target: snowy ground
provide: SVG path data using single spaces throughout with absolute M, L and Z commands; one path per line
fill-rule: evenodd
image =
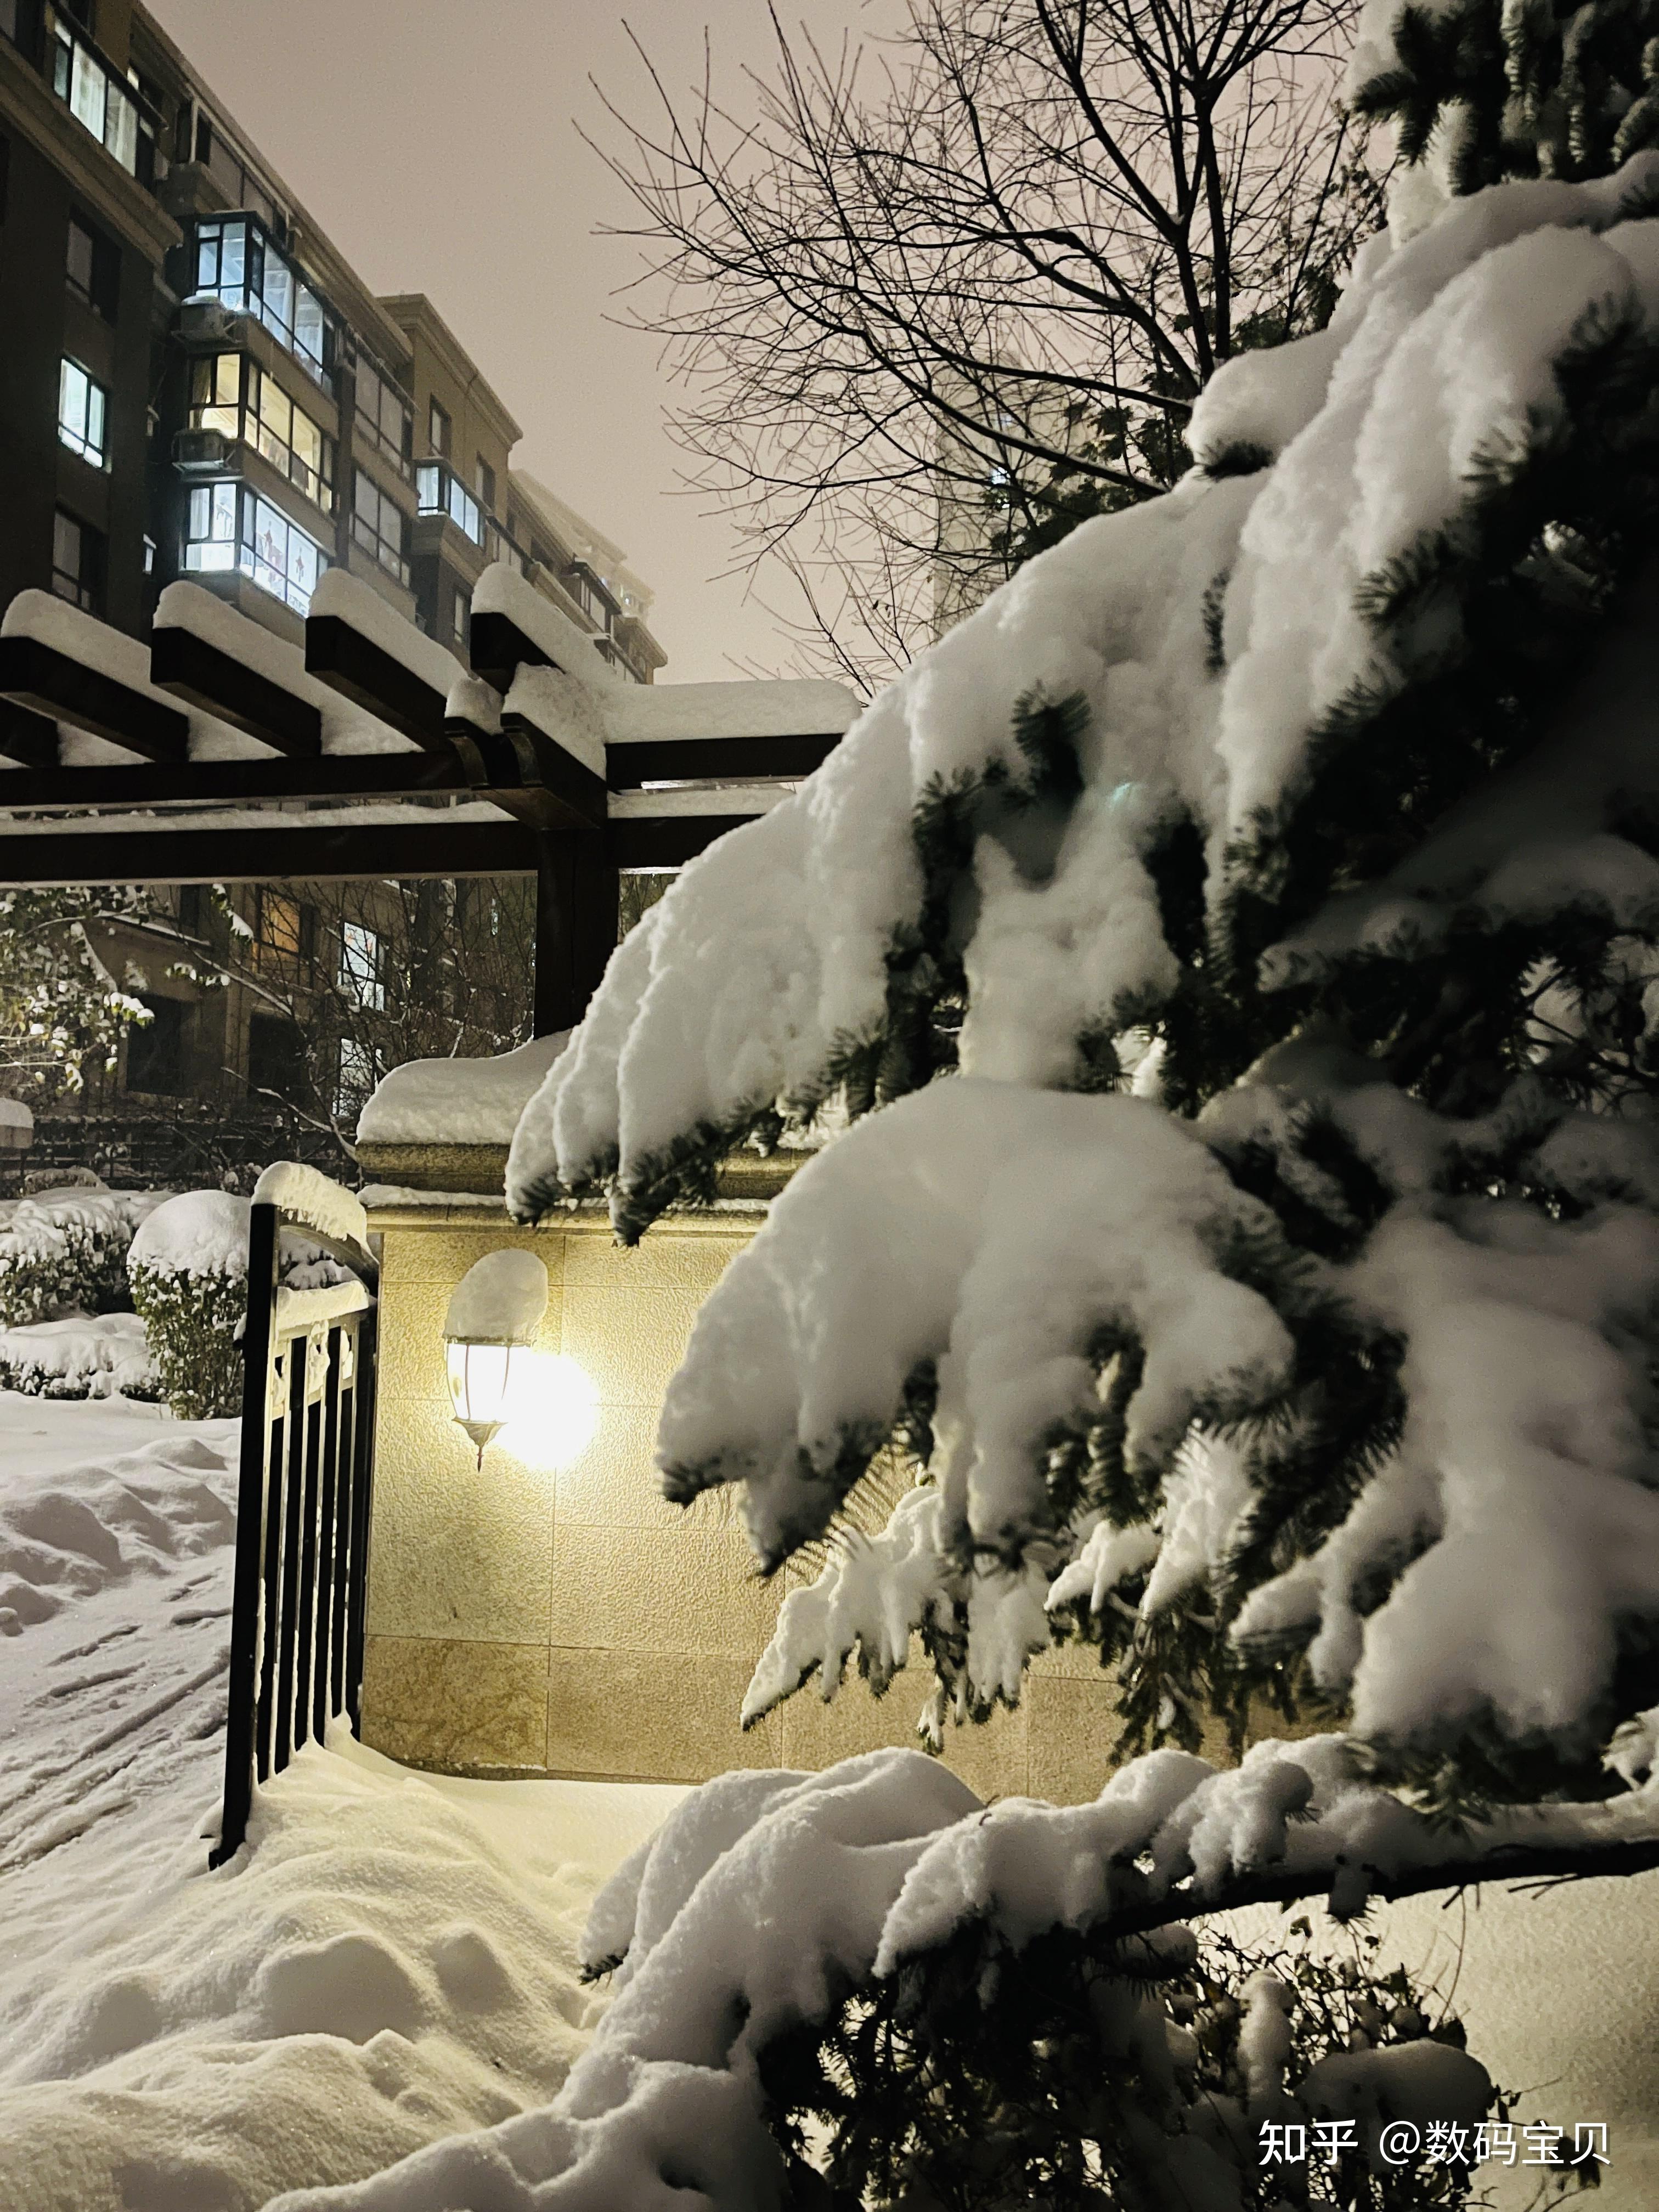
M 489 1785 L 417 1778 L 349 1742 L 310 1753 L 258 1805 L 252 1850 L 210 1875 L 202 1835 L 216 1814 L 230 1577 L 234 1424 L 176 1424 L 149 1406 L 45 1401 L 0 1394 L 0 2205 L 22 2212 L 251 2212 L 286 2187 L 367 2174 L 434 2138 L 545 2101 L 562 2080 L 594 2001 L 577 1983 L 573 1949 L 595 1882 L 659 1820 L 679 1791 L 554 1784 Z
M 596 1881 L 662 1818 L 678 1790 L 551 1783 L 490 1784 L 415 1777 L 348 1741 L 307 1753 L 257 1806 L 252 1850 L 210 1875 L 203 1837 L 216 1811 L 229 1581 L 234 1424 L 175 1424 L 155 1408 L 117 1401 L 55 1402 L 0 1394 L 0 2207 L 18 2212 L 254 2212 L 283 2190 L 364 2177 L 434 2139 L 544 2103 L 557 2089 L 599 2007 L 574 1975 L 574 1943 Z M 1489 1891 L 1479 1906 L 1419 1900 L 1389 1916 L 1390 1948 L 1451 1987 L 1476 2051 L 1534 2118 L 1607 2122 L 1613 2159 L 1600 2212 L 1644 2212 L 1659 2202 L 1659 1876 L 1519 1899 Z M 1526 2203 L 1534 2176 L 1487 2174 L 1504 2207 Z

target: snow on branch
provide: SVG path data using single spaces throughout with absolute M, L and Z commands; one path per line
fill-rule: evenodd
M 976 1930 L 988 1959 L 1016 1954 L 1055 1927 L 1125 1937 L 1177 1929 L 1185 1915 L 1325 1895 L 1339 1918 L 1358 1915 L 1368 1900 L 1474 1882 L 1630 1870 L 1659 1865 L 1659 1805 L 1651 1783 L 1607 1803 L 1561 1804 L 1452 1833 L 1365 1781 L 1340 1739 L 1261 1743 L 1231 1772 L 1170 1750 L 1120 1769 L 1092 1805 L 1061 1808 L 1017 1799 L 987 1808 L 949 1771 L 916 1753 L 880 1750 L 819 1773 L 732 1773 L 696 1790 L 599 1893 L 582 1947 L 591 1971 L 615 1971 L 615 1999 L 551 2106 L 433 2148 L 366 2182 L 283 2198 L 271 2212 L 435 2212 L 458 2203 L 520 2203 L 549 2212 L 671 2208 L 693 2189 L 714 2212 L 761 2212 L 784 2203 L 782 2159 L 768 2121 L 762 2062 L 768 2048 L 803 2022 L 822 2021 L 851 1990 L 872 1990 L 919 1957 Z M 1265 2037 L 1255 2040 L 1244 2118 L 1294 2117 L 1319 2105 L 1332 2063 L 1291 2084 Z M 1468 2094 L 1474 2061 L 1435 2045 L 1417 2053 L 1429 2101 Z M 1384 2073 L 1403 2053 L 1389 2049 L 1342 2054 L 1343 2076 Z

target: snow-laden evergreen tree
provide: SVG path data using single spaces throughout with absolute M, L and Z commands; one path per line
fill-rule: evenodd
M 1253 1692 L 1315 1697 L 1349 1725 L 1373 1768 L 1444 1810 L 1606 1787 L 1605 1747 L 1659 1705 L 1659 1470 L 1651 1437 L 1659 1265 L 1659 153 L 1638 153 L 1607 176 L 1487 184 L 1405 240 L 1374 240 L 1328 331 L 1227 364 L 1194 416 L 1194 471 L 1164 501 L 1079 528 L 884 694 L 799 795 L 691 866 L 617 953 L 598 1001 L 521 1127 L 509 1181 L 522 1216 L 602 1181 L 624 1237 L 708 1184 L 720 1155 L 791 1123 L 848 1116 L 708 1304 L 663 1416 L 659 1458 L 672 1497 L 732 1482 L 764 1567 L 829 1533 L 876 1455 L 896 1438 L 921 1472 L 881 1536 L 837 1547 L 816 1587 L 791 1595 L 745 1709 L 756 1717 L 815 1672 L 831 1692 L 850 1658 L 883 1687 L 920 1634 L 939 1677 L 925 1731 L 1018 1697 L 1028 1656 L 1067 1628 L 1098 1640 L 1140 1738 L 1193 1742 L 1208 1706 L 1238 1722 Z M 1402 64 L 1364 94 L 1409 114 L 1408 149 L 1445 135 Z M 1522 86 L 1546 118 L 1563 96 L 1534 39 Z
M 937 2071 L 935 2112 L 1019 2100 L 1038 1996 L 1065 2051 L 1064 1976 L 1133 1978 L 1135 1942 L 1213 1905 L 1325 1894 L 1332 1911 L 1495 1873 L 1624 1872 L 1659 1864 L 1659 170 L 1644 119 L 1654 54 L 1642 8 L 1453 5 L 1367 13 L 1356 100 L 1396 128 L 1407 167 L 1395 226 L 1366 248 L 1328 330 L 1223 367 L 1193 416 L 1194 471 L 1164 499 L 1085 525 L 1027 568 L 881 697 L 799 793 L 694 863 L 631 933 L 514 1141 L 508 1199 L 526 1221 L 601 1186 L 628 1240 L 673 1203 L 709 1196 L 723 1155 L 799 1129 L 825 1139 L 706 1304 L 662 1414 L 658 1460 L 672 1498 L 732 1485 L 763 1568 L 828 1540 L 824 1571 L 788 1596 L 744 1709 L 753 1718 L 809 1682 L 833 1696 L 850 1663 L 886 1688 L 921 1645 L 934 1676 L 923 1735 L 1018 1698 L 1028 1659 L 1059 1634 L 1090 1637 L 1120 1682 L 1134 1757 L 1089 1806 L 985 1808 L 919 1753 L 878 1753 L 820 1777 L 734 1776 L 701 1792 L 599 1899 L 588 1949 L 627 1983 L 556 2106 L 361 2205 L 436 2205 L 485 2173 L 504 2202 L 579 2207 L 905 2201 L 843 2133 L 850 2194 L 817 2197 L 789 2131 L 900 2048 Z M 1406 2028 L 1359 2027 L 1340 2090 L 1291 2067 L 1283 2008 L 1259 1984 L 1228 1997 L 1255 2023 L 1212 2089 L 1243 2126 L 1344 2113 L 1365 2129 L 1355 2161 L 1285 2191 L 1297 2203 L 1456 2202 L 1452 2167 L 1388 2197 L 1376 2130 L 1408 2106 Z M 1095 2142 L 1130 2144 L 1129 2166 L 1054 2202 L 1255 2205 L 1267 2181 L 1218 2138 L 1206 2159 L 1150 2077 L 1115 2087 Z M 1269 1698 L 1327 1715 L 1327 1734 L 1254 1746 L 1222 1771 L 1182 1747 Z M 912 1474 L 878 1534 L 848 1534 L 896 1452 Z M 1429 2054 L 1416 2111 L 1450 2124 L 1455 2069 Z M 1065 1972 L 1044 1990 L 1028 1978 L 1051 1938 Z

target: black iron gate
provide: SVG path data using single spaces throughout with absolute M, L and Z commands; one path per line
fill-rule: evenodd
M 306 1741 L 321 1739 L 331 1717 L 360 1718 L 372 1479 L 376 1341 L 375 1263 L 368 1251 L 337 1243 L 273 1204 L 255 1203 L 251 1216 L 245 1370 L 222 1818 L 210 1865 L 222 1864 L 244 1842 L 255 1786 L 283 1770 Z M 285 1225 L 333 1250 L 352 1271 L 357 1283 L 325 1292 L 285 1291 L 278 1285 L 281 1231 Z

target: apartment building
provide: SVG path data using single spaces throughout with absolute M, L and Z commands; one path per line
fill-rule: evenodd
M 162 588 L 182 577 L 223 595 L 244 614 L 296 642 L 319 574 L 340 563 L 464 659 L 471 590 L 487 563 L 508 561 L 585 630 L 625 678 L 648 684 L 665 658 L 648 629 L 650 595 L 610 541 L 511 463 L 520 428 L 431 301 L 418 293 L 378 299 L 161 27 L 136 0 L 0 0 L 0 611 L 23 588 L 48 588 L 133 635 L 144 635 Z M 239 939 L 284 989 L 263 988 L 258 973 L 210 994 L 176 977 L 153 982 L 154 1022 L 133 1035 L 115 1078 L 95 1087 L 106 1111 L 293 1093 L 300 1032 L 315 1007 L 361 1002 L 365 1034 L 385 1011 L 386 975 L 429 974 L 442 994 L 441 944 L 518 909 L 510 886 L 368 902 L 294 885 L 237 894 Z M 349 1115 L 352 1095 L 374 1079 L 380 1048 L 346 1024 L 332 1077 L 308 1069 L 312 1110 Z M 201 899 L 187 891 L 174 904 L 193 928 Z

